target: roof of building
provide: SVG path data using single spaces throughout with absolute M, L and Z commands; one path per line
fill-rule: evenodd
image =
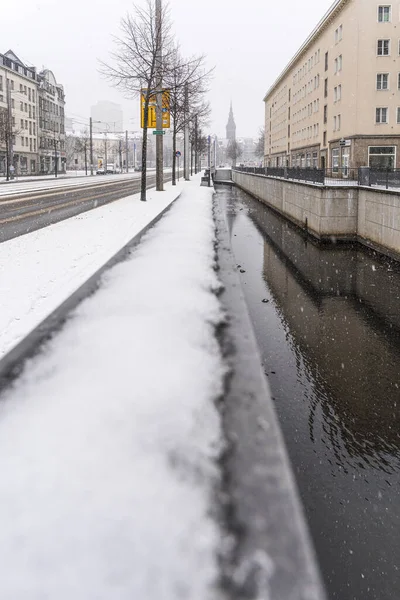
M 307 50 L 320 34 L 323 29 L 333 16 L 340 12 L 350 0 L 335 0 L 334 2 L 327 12 L 319 22 L 294 56 L 269 89 L 264 97 L 264 103 L 270 95 L 294 65 Z

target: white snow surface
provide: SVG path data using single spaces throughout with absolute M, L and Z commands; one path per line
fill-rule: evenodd
M 216 557 L 221 537 L 212 515 L 213 487 L 219 476 L 215 460 L 221 446 L 220 421 L 214 402 L 221 392 L 224 368 L 213 330 L 221 318 L 220 305 L 213 291 L 219 286 L 214 269 L 214 229 L 210 191 L 194 182 L 186 185 L 184 193 L 126 261 L 108 271 L 98 292 L 79 306 L 62 329 L 26 367 L 22 375 L 3 396 L 0 405 L 0 496 L 2 508 L 0 546 L 0 597 L 9 600 L 126 600 L 215 600 L 218 569 Z
M 1 299 L 0 322 L 0 357 L 10 350 L 122 247 L 175 199 L 182 189 L 182 183 L 174 187 L 169 182 L 165 187 L 166 192 L 158 193 L 153 189 L 148 191 L 148 203 L 140 202 L 138 194 L 133 195 L 25 235 L 13 239 L 0 244 L 0 293 Z

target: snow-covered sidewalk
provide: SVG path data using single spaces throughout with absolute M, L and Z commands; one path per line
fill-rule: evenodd
M 2 509 L 0 545 L 0 597 L 15 600 L 55 599 L 60 600 L 179 600 L 215 600 L 218 571 L 217 554 L 220 544 L 220 532 L 213 518 L 214 486 L 218 478 L 216 459 L 221 447 L 221 426 L 214 402 L 222 392 L 224 368 L 214 330 L 221 318 L 220 305 L 214 293 L 219 284 L 214 268 L 214 224 L 212 214 L 212 189 L 200 188 L 198 180 L 185 185 L 184 192 L 158 224 L 148 232 L 129 259 L 108 271 L 99 290 L 76 309 L 72 317 L 39 356 L 28 362 L 22 375 L 4 395 L 0 404 L 0 498 Z
M 170 183 L 165 186 L 166 192 L 158 194 L 153 190 L 148 190 L 148 203 L 139 202 L 139 193 L 50 226 L 0 244 L 0 295 L 1 299 L 0 322 L 0 357 L 13 347 L 45 318 L 98 269 L 172 202 L 180 192 L 183 184 L 173 187 Z

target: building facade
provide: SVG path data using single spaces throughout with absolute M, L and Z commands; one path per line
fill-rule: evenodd
M 65 132 L 65 97 L 63 86 L 57 83 L 53 73 L 48 70 L 43 70 L 37 77 L 38 85 L 39 129 L 39 149 L 40 173 L 47 173 L 66 171 Z
M 400 0 L 393 0 L 389 5 L 372 0 L 336 0 L 332 6 L 266 94 L 265 99 L 265 165 L 271 166 L 325 167 L 345 175 L 351 167 L 369 166 L 379 168 L 400 168 Z
M 38 96 L 37 75 L 34 68 L 26 67 L 12 51 L 8 51 L 5 55 L 0 54 L 0 109 L 3 115 L 0 136 L 0 174 L 5 174 L 7 157 L 6 128 L 10 130 L 10 147 L 11 159 L 15 172 L 23 174 L 36 173 L 38 169 L 38 121 L 37 106 Z
M 53 74 L 46 70 L 38 74 L 35 68 L 26 65 L 11 51 L 0 55 L 0 174 L 5 175 L 8 156 L 15 173 L 21 175 L 54 172 L 56 160 L 59 172 L 65 169 L 64 107 L 65 101 L 63 88 L 56 82 Z

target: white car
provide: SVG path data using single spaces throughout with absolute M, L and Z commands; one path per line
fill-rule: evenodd
M 117 172 L 117 168 L 115 164 L 113 163 L 108 163 L 106 167 L 106 174 L 116 174 Z

